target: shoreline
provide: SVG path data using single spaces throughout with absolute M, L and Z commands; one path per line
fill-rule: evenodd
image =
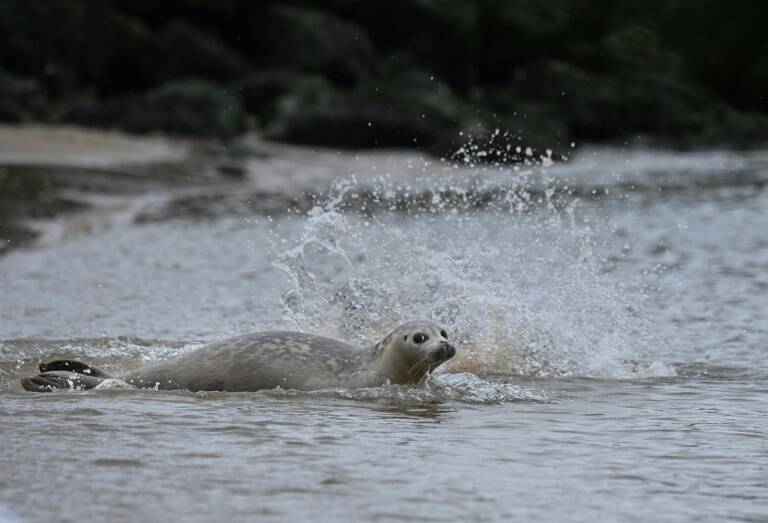
M 130 196 L 143 191 L 136 185 L 159 182 L 151 172 L 156 165 L 182 165 L 193 154 L 190 142 L 160 136 L 136 137 L 115 132 L 99 131 L 70 126 L 26 125 L 12 126 L 0 125 L 0 255 L 18 247 L 31 245 L 45 233 L 44 224 L 64 216 L 78 215 L 90 210 L 102 210 L 126 205 Z M 109 195 L 124 195 L 124 198 L 101 199 L 93 198 L 92 194 Z M 66 229 L 60 223 L 58 229 Z
M 225 142 L 213 139 L 193 139 L 162 135 L 134 135 L 121 132 L 71 126 L 35 125 L 0 125 L 0 255 L 19 247 L 34 245 L 38 239 L 42 245 L 68 237 L 109 228 L 111 222 L 138 219 L 149 221 L 176 217 L 205 216 L 208 206 L 235 205 L 239 212 L 258 211 L 268 214 L 278 208 L 290 208 L 304 195 L 346 173 L 362 173 L 368 171 L 406 173 L 420 165 L 464 165 L 460 160 L 442 160 L 412 149 L 348 149 L 306 146 L 267 141 L 252 132 Z M 765 147 L 743 148 L 672 148 L 646 140 L 640 139 L 623 143 L 582 144 L 568 152 L 571 159 L 590 169 L 612 158 L 611 149 L 628 152 L 646 149 L 666 151 L 665 156 L 700 150 L 734 151 L 736 156 L 749 151 L 764 151 Z M 491 162 L 474 161 L 466 165 L 471 168 L 494 168 Z M 248 194 L 235 200 L 227 199 L 236 193 Z M 126 218 L 128 211 L 138 214 Z

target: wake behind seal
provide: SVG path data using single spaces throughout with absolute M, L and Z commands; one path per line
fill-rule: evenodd
M 417 321 L 401 325 L 367 351 L 334 339 L 297 332 L 269 331 L 243 335 L 211 344 L 169 361 L 154 364 L 120 376 L 113 376 L 78 361 L 62 360 L 40 364 L 40 375 L 22 378 L 21 384 L 27 391 L 44 392 L 67 389 L 88 390 L 110 379 L 118 379 L 134 387 L 173 390 L 241 392 L 275 388 L 313 390 L 334 387 L 354 388 L 379 386 L 387 383 L 400 384 L 416 384 L 430 372 L 455 355 L 455 348 L 448 342 L 446 329 L 433 322 Z

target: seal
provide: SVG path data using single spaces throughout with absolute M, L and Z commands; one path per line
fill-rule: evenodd
M 208 345 L 174 359 L 147 366 L 116 378 L 98 369 L 77 361 L 61 360 L 39 364 L 40 375 L 22 378 L 21 384 L 27 391 L 42 392 L 66 389 L 85 390 L 94 388 L 106 381 L 117 379 L 133 387 L 170 390 L 183 389 L 193 391 L 252 391 L 277 388 L 311 390 L 335 387 L 355 388 L 380 386 L 387 383 L 400 384 L 416 384 L 437 367 L 455 355 L 455 347 L 449 343 L 446 329 L 433 322 L 419 321 L 402 324 L 367 351 L 338 340 L 298 332 L 270 331 L 242 335 Z

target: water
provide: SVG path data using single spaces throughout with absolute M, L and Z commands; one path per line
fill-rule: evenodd
M 202 188 L 182 188 L 132 202 L 129 216 L 67 236 L 49 233 L 38 246 L 0 257 L 0 521 L 134 520 L 335 521 L 494 521 L 514 519 L 537 521 L 765 521 L 768 517 L 768 325 L 763 318 L 768 302 L 768 153 L 716 151 L 677 153 L 648 150 L 589 149 L 562 164 L 534 158 L 516 170 L 460 161 L 458 166 L 405 153 L 333 154 L 281 148 L 274 156 L 245 159 L 246 179 Z M 311 392 L 204 393 L 107 390 L 39 395 L 23 392 L 17 382 L 40 360 L 75 356 L 117 373 L 230 335 L 273 327 L 296 328 L 367 344 L 401 321 L 429 317 L 446 323 L 460 354 L 421 386 Z M 60 221 L 52 231 L 105 220 L 101 214 Z

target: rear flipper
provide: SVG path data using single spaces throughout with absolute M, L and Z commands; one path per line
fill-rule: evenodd
M 41 373 L 52 371 L 66 371 L 104 379 L 109 379 L 113 377 L 101 370 L 78 361 L 70 360 L 58 360 L 47 363 L 39 363 L 39 369 Z
M 48 363 L 42 363 L 38 366 L 41 372 L 37 376 L 22 378 L 21 382 L 23 389 L 34 392 L 50 392 L 58 390 L 86 390 L 94 388 L 105 380 L 112 378 L 107 373 L 77 361 L 65 360 L 59 360 Z

